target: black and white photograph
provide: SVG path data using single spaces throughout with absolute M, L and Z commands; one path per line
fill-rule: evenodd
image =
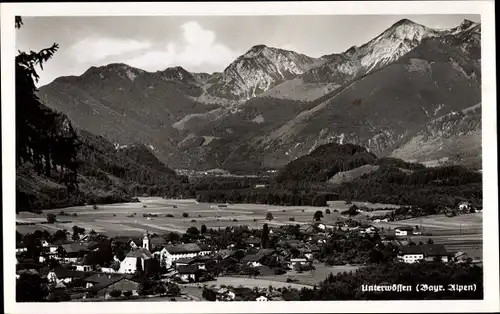
M 498 291 L 498 223 L 494 25 L 493 1 L 485 1 L 403 2 L 283 3 L 186 3 L 29 4 L 2 4 L 2 83 L 2 111 L 3 165 L 4 207 L 4 287 L 7 313 L 52 313 L 72 309 L 94 313 L 175 311 L 184 312 L 229 311 L 331 311 L 335 301 L 347 301 L 337 311 L 404 311 L 436 309 L 500 310 Z M 388 301 L 381 308 L 365 301 Z

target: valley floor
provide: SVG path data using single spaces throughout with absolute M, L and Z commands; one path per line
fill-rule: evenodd
M 92 206 L 79 206 L 60 209 L 46 210 L 42 215 L 26 212 L 22 212 L 16 215 L 16 221 L 22 223 L 36 223 L 32 225 L 17 225 L 16 230 L 22 233 L 26 233 L 45 229 L 51 232 L 62 229 L 71 230 L 74 225 L 110 236 L 141 236 L 146 230 L 151 233 L 184 232 L 190 227 L 194 226 L 200 229 L 202 225 L 215 229 L 230 226 L 246 225 L 250 228 L 261 228 L 266 223 L 270 226 L 277 226 L 289 224 L 306 224 L 311 223 L 315 211 L 320 210 L 324 211 L 327 207 L 297 206 L 277 206 L 257 204 L 231 204 L 221 209 L 215 204 L 198 203 L 194 200 L 170 200 L 157 197 L 140 198 L 140 203 L 125 203 L 105 205 L 100 205 L 94 210 Z M 482 213 L 468 214 L 449 218 L 443 215 L 435 215 L 392 222 L 382 222 L 375 224 L 368 218 L 374 214 L 380 214 L 398 205 L 378 204 L 368 204 L 361 202 L 353 202 L 354 204 L 384 209 L 360 214 L 355 219 L 386 229 L 401 226 L 413 226 L 417 225 L 422 228 L 423 235 L 411 237 L 414 242 L 426 242 L 430 236 L 437 243 L 443 244 L 452 251 L 464 251 L 473 257 L 482 258 Z M 329 207 L 332 214 L 325 214 L 322 222 L 329 227 L 337 221 L 345 219 L 339 212 L 348 208 L 345 202 L 330 202 Z M 70 221 L 65 223 L 43 224 L 48 213 L 57 214 L 60 221 Z M 273 220 L 266 220 L 266 215 L 269 211 L 273 214 Z M 150 218 L 143 217 L 144 214 L 153 214 L 159 216 Z M 64 211 L 69 216 L 59 216 L 60 211 Z M 188 218 L 183 217 L 183 213 L 188 213 Z M 75 212 L 78 216 L 72 216 Z M 294 221 L 289 220 L 293 217 Z

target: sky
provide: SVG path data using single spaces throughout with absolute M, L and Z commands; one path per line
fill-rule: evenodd
M 268 46 L 291 50 L 313 57 L 342 52 L 355 45 L 359 46 L 374 38 L 400 19 L 406 18 L 426 26 L 439 29 L 456 27 L 465 19 L 480 23 L 480 15 L 346 15 L 298 16 L 282 15 L 277 16 L 173 16 L 53 17 L 23 17 L 24 26 L 16 32 L 16 49 L 24 51 L 37 50 L 48 47 L 53 43 L 58 43 L 59 49 L 54 56 L 44 66 L 44 71 L 39 71 L 40 77 L 39 86 L 46 85 L 59 76 L 82 75 L 89 67 L 106 65 L 112 63 L 124 63 L 148 71 L 159 71 L 171 66 L 181 66 L 190 72 L 221 72 L 235 59 L 246 52 L 254 45 L 263 44 Z

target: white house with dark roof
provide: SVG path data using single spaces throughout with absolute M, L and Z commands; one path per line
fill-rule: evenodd
M 399 248 L 399 257 L 403 262 L 408 263 L 413 263 L 418 262 L 422 260 L 427 261 L 432 261 L 437 259 L 443 262 L 448 262 L 454 254 L 447 251 L 444 245 L 440 244 L 422 244 L 424 245 L 403 246 Z
M 395 236 L 404 236 L 413 235 L 413 227 L 405 226 L 401 226 L 403 227 L 398 227 L 394 229 L 395 233 Z
M 201 251 L 200 247 L 194 243 L 188 243 L 184 244 L 172 245 L 167 245 L 159 252 L 160 258 L 160 264 L 167 268 L 171 268 L 174 261 L 181 259 L 188 259 L 193 258 L 199 255 Z

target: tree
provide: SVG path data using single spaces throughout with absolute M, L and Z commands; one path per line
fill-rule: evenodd
M 331 212 L 329 208 L 328 208 L 325 210 L 325 214 L 331 214 Z
M 16 302 L 41 302 L 45 300 L 49 293 L 48 284 L 48 279 L 44 278 L 37 274 L 26 273 L 22 273 L 16 281 Z
M 109 293 L 111 297 L 112 297 L 116 298 L 121 296 L 122 295 L 122 291 L 120 290 L 114 289 L 116 290 L 113 290 Z
M 19 51 L 15 59 L 15 66 L 16 112 L 21 113 L 16 115 L 16 166 L 29 162 L 38 175 L 52 176 L 53 172 L 58 172 L 57 179 L 71 191 L 77 188 L 77 153 L 79 144 L 77 135 L 66 116 L 56 112 L 45 106 L 36 95 L 38 91 L 35 84 L 39 79 L 36 69 L 37 65 L 43 71 L 43 64 L 51 58 L 58 49 L 58 45 L 54 43 L 51 47 L 43 49 L 38 52 L 32 51 L 28 53 Z M 20 197 L 18 207 L 30 207 L 29 200 Z M 15 27 L 19 29 L 23 24 L 21 16 L 15 18 Z M 19 192 L 21 196 L 25 193 Z
M 261 242 L 262 248 L 266 248 L 269 240 L 269 229 L 267 224 L 264 224 L 263 226 L 261 238 Z
M 321 220 L 323 217 L 323 212 L 319 210 L 314 213 L 314 217 L 313 217 L 315 221 L 321 221 Z
M 271 212 L 268 212 L 266 215 L 266 219 L 270 221 L 271 220 L 273 220 L 273 216 Z
M 125 291 L 124 290 L 123 295 L 128 298 L 132 296 L 133 292 L 131 291 Z
M 189 217 L 189 214 L 184 212 L 182 215 L 182 217 L 187 218 Z
M 158 288 L 157 292 L 161 295 L 164 295 L 165 294 L 167 290 L 165 286 L 164 285 L 160 285 Z
M 71 300 L 71 296 L 63 289 L 56 289 L 50 293 L 49 298 L 48 297 L 49 302 L 62 302 L 69 301 Z
M 137 258 L 136 261 L 136 272 L 138 273 L 142 273 L 143 271 L 142 259 L 141 258 Z
M 433 244 L 434 242 L 430 237 L 427 241 L 427 244 Z
M 210 301 L 216 301 L 217 297 L 217 293 L 213 290 L 205 287 L 203 290 L 202 296 L 205 300 Z
M 197 236 L 201 233 L 200 232 L 196 227 L 192 226 L 187 229 L 186 234 L 188 234 L 190 236 Z
M 47 214 L 47 222 L 50 224 L 52 224 L 56 222 L 57 221 L 56 219 L 56 215 L 51 213 L 49 214 Z
M 207 231 L 207 229 L 206 225 L 203 224 L 201 227 L 201 234 L 205 234 Z
M 167 284 L 167 288 L 168 292 L 169 295 L 176 296 L 180 294 L 180 289 L 178 285 L 174 283 L 171 282 Z

